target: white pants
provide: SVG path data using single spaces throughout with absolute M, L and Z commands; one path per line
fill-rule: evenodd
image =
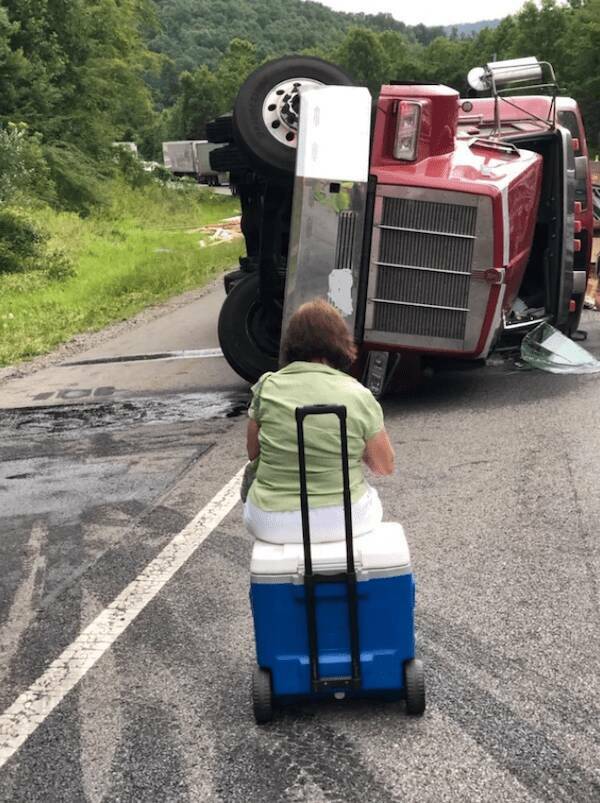
M 302 524 L 300 511 L 264 511 L 247 500 L 244 507 L 244 522 L 249 532 L 257 539 L 277 544 L 302 543 Z M 311 543 L 320 543 L 343 540 L 345 536 L 344 516 L 343 505 L 335 506 L 310 508 L 309 515 Z M 369 485 L 367 491 L 352 507 L 353 536 L 357 536 L 369 532 L 382 522 L 382 507 L 377 491 Z

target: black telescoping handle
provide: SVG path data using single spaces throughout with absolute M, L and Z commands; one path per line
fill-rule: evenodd
M 342 405 L 312 405 L 296 408 L 301 511 L 303 535 L 307 621 L 310 658 L 311 680 L 313 691 L 318 691 L 328 687 L 343 686 L 349 685 L 354 688 L 359 688 L 361 684 L 357 586 L 354 560 L 352 518 L 349 472 L 347 426 L 347 408 Z M 352 674 L 348 677 L 320 679 L 318 661 L 318 647 L 315 590 L 315 582 L 324 580 L 313 574 L 311 547 L 304 430 L 304 421 L 307 416 L 335 414 L 338 418 L 340 427 L 341 453 L 347 570 L 344 578 L 347 586 Z
M 304 433 L 304 419 L 309 416 L 318 415 L 336 415 L 339 420 L 340 430 L 343 491 L 347 569 L 348 573 L 354 573 L 353 535 L 348 452 L 347 421 L 347 408 L 342 405 L 326 405 L 310 405 L 296 408 L 300 489 L 301 514 L 303 534 L 305 565 L 305 575 L 312 575 L 312 563 L 308 498 Z

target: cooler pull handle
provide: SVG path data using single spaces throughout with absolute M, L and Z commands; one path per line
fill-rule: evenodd
M 356 578 L 353 547 L 352 515 L 349 470 L 347 427 L 347 408 L 342 405 L 311 405 L 296 408 L 301 512 L 303 536 L 305 580 L 305 589 L 312 686 L 315 691 L 321 686 L 327 686 L 328 680 L 319 680 L 315 588 L 315 579 L 313 573 L 311 547 L 304 432 L 304 421 L 307 416 L 335 414 L 339 420 L 340 431 L 346 554 L 346 580 L 348 600 L 352 673 L 351 678 L 343 678 L 337 679 L 356 688 L 360 686 L 360 658 L 358 624 L 358 606 Z

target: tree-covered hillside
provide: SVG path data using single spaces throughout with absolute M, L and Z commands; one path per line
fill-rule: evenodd
M 150 48 L 167 55 L 174 61 L 178 72 L 204 64 L 214 68 L 234 37 L 246 39 L 255 46 L 259 57 L 311 50 L 327 51 L 338 45 L 350 28 L 357 26 L 380 32 L 394 31 L 406 34 L 408 38 L 425 45 L 444 32 L 443 26 L 428 28 L 422 25 L 409 27 L 387 14 L 348 14 L 335 11 L 319 3 L 300 0 L 155 0 L 158 17 L 162 30 L 150 40 Z
M 502 20 L 498 19 L 488 19 L 470 23 L 464 23 L 447 26 L 445 30 L 448 35 L 465 36 L 471 36 L 478 33 L 485 28 L 496 28 Z

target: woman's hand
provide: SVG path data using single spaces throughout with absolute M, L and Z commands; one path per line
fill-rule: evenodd
M 363 455 L 363 460 L 373 473 L 380 475 L 390 475 L 394 472 L 395 454 L 387 433 L 385 428 L 367 441 Z
M 256 421 L 252 419 L 249 419 L 247 429 L 247 451 L 249 460 L 252 461 L 258 457 L 260 453 L 259 432 L 260 428 Z

